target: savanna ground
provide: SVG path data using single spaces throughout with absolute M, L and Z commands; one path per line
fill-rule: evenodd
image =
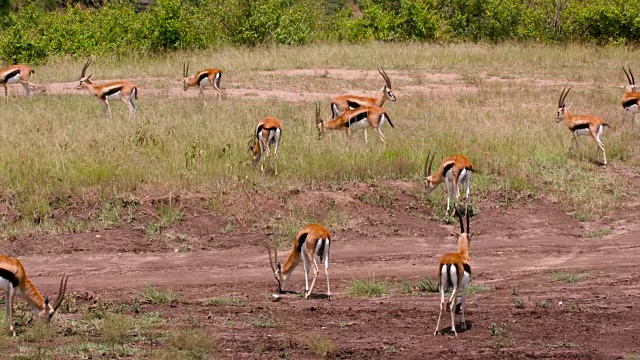
M 21 259 L 35 284 L 45 293 L 54 296 L 61 273 L 71 273 L 67 299 L 49 327 L 34 321 L 22 301 L 16 310 L 18 337 L 0 336 L 2 358 L 30 359 L 105 358 L 222 358 L 226 359 L 317 358 L 381 359 L 388 358 L 520 358 L 640 359 L 638 241 L 639 131 L 622 122 L 620 99 L 626 80 L 620 68 L 638 53 L 624 48 L 453 45 L 440 46 L 374 44 L 288 48 L 230 49 L 147 58 L 97 59 L 89 70 L 97 80 L 128 78 L 139 83 L 138 115 L 129 119 L 123 104 L 112 102 L 113 120 L 102 117 L 101 103 L 74 88 L 83 60 L 62 59 L 37 67 L 33 80 L 46 92 L 27 99 L 13 86 L 9 102 L 0 106 L 1 252 Z M 455 249 L 456 222 L 444 215 L 445 196 L 440 189 L 425 197 L 421 186 L 422 167 L 427 151 L 467 154 L 477 169 L 472 181 L 471 255 L 474 275 L 467 299 L 467 330 L 452 337 L 448 314 L 443 314 L 443 334 L 433 337 L 439 299 L 432 287 L 439 255 Z M 388 69 L 398 101 L 385 104 L 396 128 L 384 127 L 387 143 L 382 145 L 370 130 L 367 145 L 358 131 L 346 153 L 344 133 L 333 133 L 318 141 L 312 115 L 315 102 L 323 103 L 323 116 L 329 117 L 329 97 L 342 93 L 374 93 L 384 84 L 375 69 L 381 65 Z M 321 273 L 311 300 L 300 297 L 305 279 L 298 268 L 280 302 L 270 301 L 276 287 L 264 245 L 277 246 L 283 259 L 297 231 L 308 222 L 323 222 L 333 233 L 330 270 L 333 301 L 325 300 L 326 284 Z M 558 95 L 565 84 L 573 88 L 567 99 L 573 111 L 600 115 L 615 127 L 603 135 L 610 164 L 606 169 L 592 161 L 595 144 L 583 137 L 579 153 L 568 153 L 571 135 L 564 124 L 554 123 Z M 277 116 L 285 123 L 277 175 L 261 176 L 248 161 L 247 145 L 256 123 L 264 116 Z M 210 90 L 205 108 L 194 89 L 182 92 L 179 76 L 184 60 L 193 68 L 215 66 L 224 69 L 224 99 L 218 103 Z

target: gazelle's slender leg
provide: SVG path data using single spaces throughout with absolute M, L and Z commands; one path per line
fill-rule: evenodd
M 465 175 L 466 181 L 466 190 L 465 209 L 465 215 L 467 214 L 468 210 L 469 199 L 470 193 L 470 183 L 472 172 L 467 170 Z
M 469 279 L 469 275 L 466 273 L 464 273 L 462 281 L 460 288 L 461 294 L 461 319 L 462 323 L 461 328 L 466 331 L 465 312 L 466 288 L 468 284 Z
M 327 291 L 328 299 L 331 300 L 331 294 L 329 280 L 329 273 L 328 269 L 329 265 L 329 249 L 330 243 L 328 239 L 325 239 L 325 245 L 323 257 L 324 262 L 325 272 L 327 284 Z
M 277 154 L 279 146 L 280 137 L 281 135 L 280 130 L 275 130 L 275 135 L 274 137 L 275 141 L 273 154 L 274 156 L 274 165 L 275 173 L 276 177 L 278 175 L 277 158 Z
M 29 97 L 30 95 L 30 89 L 28 83 L 24 82 L 21 82 L 22 85 L 25 93 L 25 96 Z
M 221 91 L 218 87 L 215 81 L 213 83 L 214 88 L 217 93 L 217 97 L 220 102 L 221 99 Z
M 5 102 L 8 102 L 8 89 L 6 84 L 3 84 L 5 95 Z
M 202 85 L 199 85 L 199 89 L 200 97 L 201 95 L 205 108 L 207 105 L 204 95 L 203 90 L 203 89 Z
M 112 116 L 109 103 L 108 100 L 104 99 L 103 101 L 105 105 L 104 114 L 106 115 L 108 113 L 110 119 L 112 119 Z
M 305 297 L 308 298 L 310 295 L 315 284 L 319 271 L 316 259 L 317 255 L 313 254 L 312 257 L 313 268 L 314 276 L 310 286 L 308 292 Z
M 572 133 L 574 134 L 574 139 L 576 151 L 576 153 L 579 153 L 579 149 L 578 136 L 576 132 Z
M 383 133 L 381 131 L 380 126 L 376 128 L 376 130 L 381 141 L 382 142 L 383 142 L 384 144 L 385 140 Z
M 455 265 L 451 265 L 449 273 L 449 277 L 453 286 L 452 294 L 449 300 L 449 307 L 451 314 L 451 324 L 453 332 L 457 336 L 455 325 L 455 306 L 456 302 L 457 294 L 459 290 L 457 280 L 458 279 L 457 274 L 457 269 Z
M 5 304 L 6 316 L 7 320 L 9 323 L 9 328 L 12 333 L 12 336 L 15 336 L 16 334 L 14 329 L 13 314 L 12 308 L 15 294 L 15 290 L 12 284 L 9 284 L 6 292 L 5 299 Z
M 301 256 L 303 261 L 303 265 L 305 274 L 305 298 L 308 298 L 307 294 L 309 290 L 309 276 L 310 266 L 311 266 L 305 246 L 302 247 Z
M 444 265 L 441 270 L 440 277 L 440 309 L 438 318 L 436 328 L 434 332 L 434 336 L 437 335 L 441 318 L 445 303 L 445 294 L 448 282 L 448 280 L 447 276 L 448 276 L 446 268 L 447 268 L 447 265 Z
M 368 143 L 368 139 L 367 130 L 365 127 L 364 132 L 364 137 L 365 143 Z
M 451 192 L 451 186 L 450 181 L 447 177 L 445 180 L 445 181 L 447 196 L 447 204 L 446 215 L 449 215 L 450 210 L 450 206 Z

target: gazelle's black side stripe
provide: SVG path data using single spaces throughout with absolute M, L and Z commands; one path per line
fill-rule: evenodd
M 471 274 L 471 269 L 470 264 L 464 263 L 463 264 L 464 271 L 470 274 Z
M 358 122 L 368 117 L 368 111 L 364 111 L 351 118 L 347 124 L 347 127 L 352 125 L 353 123 Z
M 302 235 L 301 233 L 298 243 L 298 247 L 296 250 L 297 252 L 301 252 L 302 247 L 306 241 L 306 239 L 308 235 L 308 233 L 303 233 Z
M 11 283 L 12 283 L 15 288 L 18 285 L 19 281 L 15 274 L 12 272 L 8 270 L 0 268 L 0 277 L 5 279 Z
M 198 78 L 198 79 L 197 83 L 200 84 L 200 83 L 203 79 L 208 77 L 208 73 L 207 72 L 203 72 Z
M 444 174 L 445 174 L 449 171 L 450 171 L 452 167 L 453 167 L 455 163 L 453 161 L 449 163 L 444 167 L 443 175 Z
M 272 131 L 278 129 L 277 127 L 265 127 L 262 124 L 257 127 L 256 136 L 257 138 L 258 136 L 262 130 Z
M 361 106 L 361 104 L 351 101 L 347 101 L 349 108 L 354 109 Z
M 626 101 L 622 104 L 624 109 L 625 108 L 635 105 L 638 105 L 638 100 L 637 98 L 633 98 Z
M 2 80 L 3 83 L 6 83 L 8 80 L 17 75 L 21 72 L 20 71 L 19 68 L 8 73 Z
M 122 87 L 115 87 L 108 90 L 103 93 L 102 98 L 106 98 L 106 97 L 114 94 L 120 91 L 121 91 Z
M 573 131 L 577 130 L 590 128 L 589 127 L 590 123 L 583 123 L 575 125 L 569 129 Z

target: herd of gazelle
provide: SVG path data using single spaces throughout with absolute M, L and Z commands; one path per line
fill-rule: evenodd
M 445 158 L 436 172 L 432 174 L 432 166 L 435 156 L 428 153 L 424 170 L 425 191 L 429 193 L 444 181 L 447 192 L 447 213 L 449 215 L 451 199 L 455 198 L 454 210 L 460 221 L 461 233 L 458 237 L 458 252 L 445 254 L 441 257 L 438 269 L 439 288 L 441 297 L 440 311 L 434 336 L 438 333 L 440 320 L 445 303 L 445 292 L 450 286 L 453 290 L 448 302 L 451 315 L 453 333 L 457 335 L 454 320 L 457 293 L 461 292 L 462 329 L 466 327 L 464 317 L 465 291 L 471 275 L 469 252 L 470 235 L 468 207 L 471 175 L 473 166 L 469 159 L 459 154 Z M 344 95 L 333 98 L 331 102 L 332 119 L 326 120 L 321 119 L 320 105 L 316 104 L 315 114 L 319 137 L 327 130 L 345 130 L 347 137 L 347 150 L 352 131 L 364 128 L 365 143 L 367 141 L 366 128 L 375 128 L 381 142 L 386 141 L 380 129 L 386 121 L 393 127 L 390 117 L 382 107 L 386 100 L 396 101 L 390 78 L 384 69 L 377 69 L 386 82 L 375 97 Z M 328 270 L 331 235 L 327 229 L 316 223 L 303 228 L 296 236 L 293 249 L 283 265 L 277 259 L 277 251 L 269 248 L 269 258 L 280 292 L 284 292 L 287 280 L 301 260 L 305 271 L 305 299 L 310 296 L 319 272 L 318 263 L 323 264 L 327 283 L 327 297 L 331 299 Z M 27 276 L 20 260 L 0 255 L 0 283 L 6 294 L 5 306 L 10 331 L 15 335 L 12 319 L 14 296 L 18 295 L 29 303 L 41 318 L 51 319 L 64 299 L 68 277 L 63 275 L 56 300 L 51 304 L 47 297 L 43 298 Z M 250 152 L 254 165 L 262 161 L 261 172 L 265 172 L 272 156 L 277 175 L 277 153 L 282 132 L 282 123 L 275 117 L 265 117 L 258 125 L 250 143 Z M 84 88 L 104 103 L 104 112 L 111 116 L 109 100 L 120 100 L 125 102 L 131 114 L 135 114 L 138 91 L 134 83 L 127 81 L 116 81 L 96 86 L 85 73 L 92 61 L 88 60 L 82 68 L 78 89 Z M 572 115 L 564 103 L 570 89 L 564 88 L 559 98 L 556 122 L 565 120 L 569 129 L 573 134 L 577 151 L 578 147 L 577 136 L 590 135 L 597 144 L 596 155 L 602 150 L 605 167 L 607 163 L 605 149 L 600 137 L 605 127 L 611 126 L 600 118 L 592 115 Z M 204 69 L 189 77 L 189 63 L 183 64 L 183 88 L 198 87 L 205 106 L 204 87 L 212 86 L 221 100 L 220 82 L 223 72 L 219 69 Z M 27 96 L 36 86 L 29 81 L 34 70 L 25 65 L 12 65 L 0 70 L 0 81 L 5 91 L 5 99 L 9 99 L 7 84 L 21 84 Z M 632 112 L 632 123 L 635 123 L 640 93 L 636 91 L 635 79 L 630 68 L 628 72 L 623 68 L 628 81 L 628 85 L 622 99 L 625 120 L 627 111 Z M 457 206 L 462 185 L 466 191 L 465 201 L 466 229 Z M 310 273 L 313 268 L 313 278 L 309 284 Z

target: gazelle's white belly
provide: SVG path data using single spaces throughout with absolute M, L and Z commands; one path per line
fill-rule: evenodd
M 110 101 L 117 100 L 122 100 L 122 93 L 119 91 L 117 92 L 106 96 L 106 99 Z
M 575 134 L 579 136 L 588 135 L 590 135 L 589 129 L 578 129 L 574 131 Z
M 208 77 L 203 78 L 200 82 L 200 86 L 205 87 L 209 86 L 210 84 Z
M 12 77 L 7 79 L 6 84 L 15 84 L 20 82 L 20 79 L 19 74 L 16 74 L 16 75 Z
M 369 124 L 366 118 L 359 121 L 355 122 L 350 125 L 350 127 L 352 130 L 356 130 L 365 128 L 369 127 Z
M 632 111 L 630 112 L 635 113 L 639 112 L 639 109 L 637 104 L 636 104 L 629 106 L 624 109 L 627 111 Z
M 5 291 L 9 288 L 9 286 L 11 283 L 6 279 L 2 277 L 0 277 L 0 290 Z

